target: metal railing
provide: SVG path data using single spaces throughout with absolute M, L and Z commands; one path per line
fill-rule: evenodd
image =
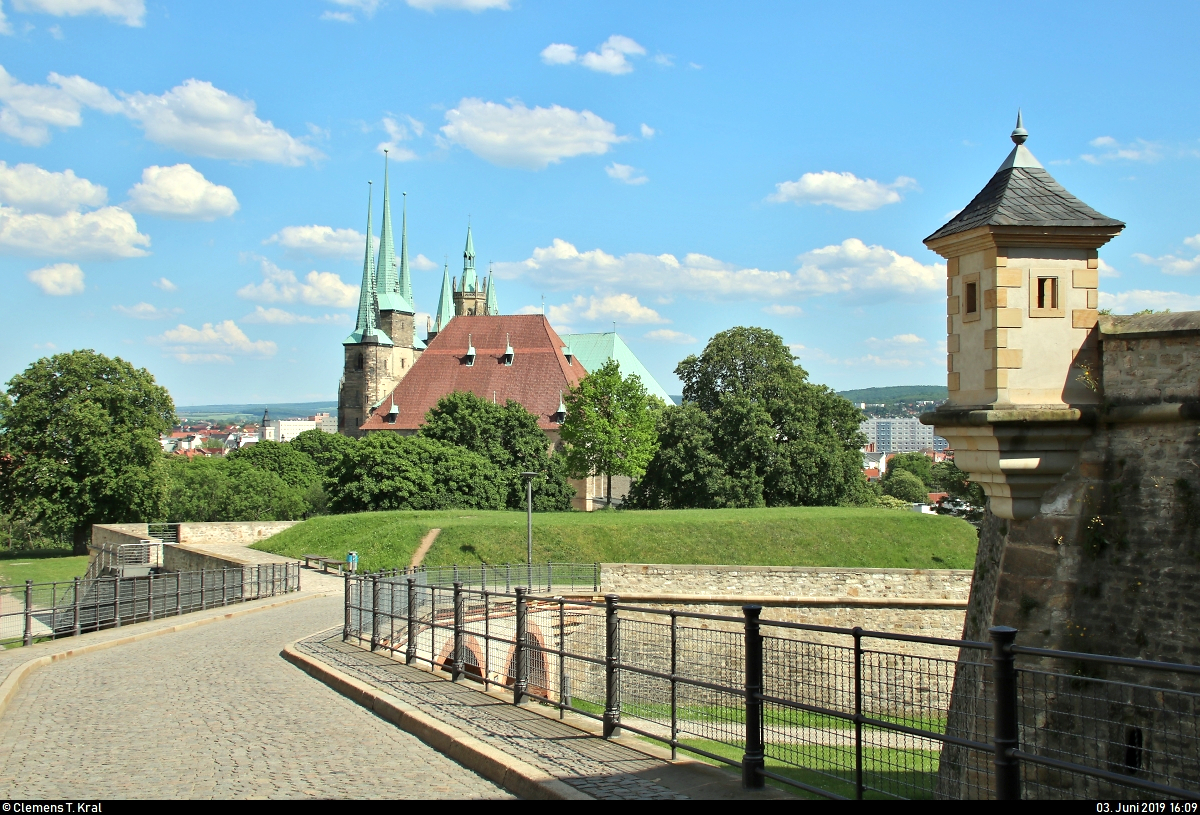
M 1016 647 L 1014 629 L 992 628 L 990 643 L 803 624 L 762 618 L 761 606 L 746 605 L 739 617 L 624 604 L 613 594 L 601 602 L 532 595 L 523 586 L 509 592 L 422 583 L 412 574 L 346 575 L 344 639 L 449 672 L 452 678 L 512 689 L 514 703 L 534 701 L 600 721 L 606 738 L 623 729 L 705 759 L 740 768 L 746 787 L 772 782 L 826 798 L 1124 798 L 1154 796 L 1200 801 L 1200 667 Z
M 535 590 L 553 591 L 554 589 L 598 593 L 600 588 L 600 563 L 564 563 L 547 562 L 531 564 L 485 564 L 464 566 L 432 567 L 421 566 L 387 571 L 388 576 L 415 577 L 419 585 L 450 586 L 457 582 L 473 589 L 510 592 L 517 586 L 531 587 Z
M 251 565 L 226 569 L 192 572 L 167 572 L 138 577 L 75 578 L 71 581 L 0 586 L 0 645 L 30 645 L 37 641 L 69 636 L 289 593 L 300 589 L 300 568 L 298 563 Z
M 148 536 L 158 540 L 165 544 L 179 544 L 179 530 L 180 524 L 176 523 L 151 523 L 147 525 L 148 531 Z
M 147 539 L 134 544 L 99 545 L 89 544 L 89 550 L 96 555 L 90 559 L 85 577 L 91 579 L 99 578 L 106 572 L 115 572 L 116 576 L 125 577 L 132 571 L 140 572 L 132 576 L 144 576 L 151 570 L 163 567 L 163 543 Z

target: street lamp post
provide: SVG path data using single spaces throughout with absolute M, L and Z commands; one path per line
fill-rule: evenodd
M 522 472 L 520 475 L 526 480 L 527 504 L 527 585 L 531 591 L 533 582 L 532 579 L 532 480 L 540 474 L 533 472 Z

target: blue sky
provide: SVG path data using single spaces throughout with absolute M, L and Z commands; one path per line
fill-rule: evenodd
M 457 274 L 469 216 L 481 269 L 494 261 L 503 313 L 542 308 L 561 332 L 617 329 L 669 392 L 679 392 L 671 370 L 715 332 L 740 324 L 770 327 L 785 338 L 815 380 L 839 388 L 944 382 L 944 267 L 920 242 L 972 198 L 1005 157 L 1017 107 L 1023 107 L 1032 151 L 1066 188 L 1129 227 L 1103 251 L 1102 303 L 1120 312 L 1145 308 L 1200 309 L 1200 226 L 1194 194 L 1200 180 L 1200 112 L 1195 101 L 1197 4 L 1057 4 L 555 3 L 521 0 L 295 0 L 285 3 L 163 3 L 152 0 L 0 0 L 0 374 L 5 380 L 47 352 L 90 347 L 149 368 L 181 404 L 333 398 L 361 274 L 368 180 L 381 190 L 384 145 L 390 148 L 394 215 L 406 190 L 418 311 L 433 306 L 445 257 Z

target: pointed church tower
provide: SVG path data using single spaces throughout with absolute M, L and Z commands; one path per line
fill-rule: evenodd
M 957 465 L 986 490 L 992 514 L 1005 519 L 1027 519 L 1038 513 L 1042 496 L 1074 465 L 1080 446 L 1092 432 L 1087 424 L 1101 400 L 1093 380 L 1099 362 L 1095 329 L 1098 317 L 1098 249 L 1120 233 L 1125 225 L 1096 211 L 1062 187 L 1024 146 L 1029 136 L 1019 113 L 1011 138 L 1016 145 L 985 187 L 962 211 L 923 242 L 947 260 L 947 300 L 948 402 L 921 419 L 951 443 Z
M 494 272 L 489 269 L 489 273 L 486 282 L 486 314 L 489 316 L 499 316 L 498 301 L 495 288 L 495 283 Z
M 358 429 L 368 416 L 371 408 L 390 391 L 390 371 L 393 343 L 387 333 L 378 328 L 379 304 L 376 269 L 373 262 L 371 198 L 369 194 L 366 243 L 364 265 L 355 330 L 344 342 L 344 370 L 339 392 L 339 406 L 338 410 L 339 432 L 352 436 L 360 435 Z
M 453 294 L 456 315 L 482 315 L 486 313 L 486 294 L 479 284 L 479 280 L 475 268 L 475 253 L 471 227 L 469 224 L 464 255 L 463 275 L 459 287 Z
M 450 277 L 448 273 L 448 264 L 445 265 L 440 295 L 436 315 L 433 322 L 429 325 L 426 342 L 430 341 L 445 328 L 455 314 L 455 307 L 453 297 L 453 289 Z

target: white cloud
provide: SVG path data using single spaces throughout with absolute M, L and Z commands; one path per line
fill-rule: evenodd
M 413 268 L 423 271 L 428 271 L 437 269 L 438 265 L 434 262 L 422 254 L 418 254 L 414 260 L 413 258 L 410 262 Z
M 476 13 L 491 9 L 504 10 L 510 10 L 509 0 L 405 0 L 410 7 L 432 12 L 439 9 L 456 10 L 463 10 Z
M 51 36 L 58 40 L 64 39 L 64 34 L 60 26 L 56 24 L 51 26 L 47 29 Z
M 84 273 L 77 264 L 59 263 L 29 272 L 26 276 L 47 295 L 56 296 L 65 296 L 78 294 L 84 291 Z
M 641 134 L 643 138 L 650 139 L 654 137 L 656 133 L 655 129 L 650 127 L 646 124 L 642 123 L 640 127 Z
M 371 18 L 380 5 L 380 0 L 329 0 L 338 6 L 360 12 L 366 17 Z M 330 19 L 345 22 L 352 22 L 356 20 L 353 11 L 341 12 L 327 11 L 321 15 L 321 19 Z
M 142 302 L 132 306 L 114 305 L 113 310 L 128 317 L 145 320 L 155 320 L 169 317 L 174 314 L 179 313 L 183 310 L 178 308 L 170 309 L 157 307 L 149 303 Z
M 144 25 L 145 6 L 143 0 L 14 0 L 14 9 L 24 12 L 39 12 L 59 17 L 89 15 L 100 15 L 124 22 L 127 26 L 140 27 Z
M 125 97 L 124 113 L 141 125 L 150 140 L 186 152 L 217 159 L 252 160 L 295 166 L 323 157 L 319 151 L 272 124 L 257 117 L 255 103 L 232 95 L 205 81 L 190 79 L 161 95 L 151 95 L 139 92 Z
M 801 316 L 805 313 L 801 307 L 793 305 L 771 304 L 762 309 L 765 313 L 780 316 L 796 317 Z
M 629 185 L 640 185 L 648 182 L 648 177 L 640 175 L 640 171 L 629 165 L 620 164 L 615 162 L 604 168 L 609 177 Z
M 1113 267 L 1103 259 L 1099 259 L 1098 268 L 1099 276 L 1106 278 L 1117 278 L 1121 276 L 1119 271 Z
M 620 35 L 613 35 L 600 45 L 597 52 L 587 52 L 580 57 L 575 46 L 562 43 L 553 43 L 545 48 L 540 54 L 544 63 L 551 65 L 562 65 L 578 63 L 592 70 L 617 75 L 633 72 L 633 66 L 627 57 L 634 56 L 644 56 L 647 50 L 638 43 L 630 38 Z
M 775 192 L 767 200 L 780 203 L 791 202 L 798 204 L 824 204 L 851 211 L 874 210 L 886 205 L 900 202 L 903 198 L 899 191 L 916 185 L 915 179 L 900 176 L 891 184 L 884 184 L 871 179 L 861 179 L 849 172 L 822 171 L 818 173 L 806 173 L 799 180 L 777 183 Z
M 626 57 L 645 55 L 646 49 L 631 38 L 620 35 L 611 35 L 599 48 L 599 52 L 589 52 L 583 55 L 579 61 L 583 66 L 595 71 L 617 75 L 633 72 L 633 66 Z
M 1164 274 L 1173 275 L 1191 275 L 1200 271 L 1200 255 L 1189 258 L 1171 254 L 1158 257 L 1154 257 L 1141 253 L 1134 253 L 1134 257 L 1146 264 L 1159 267 Z M 1193 238 L 1184 239 L 1185 246 L 1200 247 L 1200 241 L 1196 241 L 1200 236 Z
M 243 318 L 243 322 L 252 323 L 282 325 L 344 323 L 349 320 L 349 316 L 345 314 L 326 314 L 319 317 L 297 314 L 273 307 L 265 310 L 262 306 L 256 306 L 255 311 Z
M 336 257 L 352 257 L 363 254 L 365 247 L 365 235 L 349 228 L 341 229 L 318 225 L 285 227 L 262 243 L 275 243 L 289 250 L 306 252 L 317 256 Z
M 107 200 L 107 188 L 76 176 L 72 170 L 68 169 L 62 172 L 50 172 L 32 164 L 24 163 L 10 167 L 0 160 L 0 204 L 6 204 L 26 212 L 57 214 L 78 210 L 82 206 L 94 207 L 103 206 Z
M 0 2 L 0 35 L 12 35 L 13 31 L 11 25 L 7 20 L 3 8 L 2 2 Z
M 275 355 L 277 348 L 276 343 L 267 340 L 251 341 L 232 319 L 217 323 L 206 323 L 199 329 L 182 324 L 150 339 L 165 346 L 176 358 L 185 363 L 204 362 L 232 362 L 230 355 L 249 355 L 265 357 Z
M 654 62 L 660 66 L 671 67 L 674 65 L 674 56 L 662 53 L 657 53 L 654 58 Z
M 659 329 L 645 333 L 644 338 L 649 340 L 684 344 L 696 343 L 696 338 L 688 334 L 668 329 Z
M 302 284 L 293 271 L 282 269 L 269 261 L 261 260 L 261 266 L 264 279 L 262 283 L 248 285 L 238 290 L 237 295 L 244 299 L 261 301 L 269 303 L 278 302 L 288 303 L 301 302 L 311 305 L 350 307 L 357 304 L 359 292 L 357 288 L 346 284 L 336 274 L 329 272 L 310 271 Z
M 555 239 L 550 247 L 535 248 L 530 258 L 519 263 L 495 263 L 495 274 L 506 279 L 526 278 L 552 289 L 570 289 L 586 286 L 660 292 L 695 292 L 709 298 L 738 298 L 776 301 L 781 298 L 841 294 L 851 299 L 878 299 L 899 294 L 926 294 L 944 287 L 945 265 L 924 263 L 877 245 L 869 246 L 854 237 L 798 256 L 800 267 L 794 272 L 744 268 L 696 253 L 686 254 L 682 260 L 671 254 L 653 255 L 632 253 L 617 257 L 598 249 L 582 252 L 566 241 Z
M 613 321 L 629 324 L 661 324 L 670 322 L 652 309 L 640 304 L 636 296 L 622 293 L 587 297 L 578 295 L 570 303 L 548 306 L 548 315 L 554 324 L 580 321 L 609 322 Z
M 164 277 L 162 277 L 152 283 L 152 285 L 161 290 L 169 292 L 176 291 L 178 287 L 171 281 Z
M 1200 296 L 1168 291 L 1142 290 L 1131 290 L 1119 293 L 1111 293 L 1103 291 L 1099 292 L 1099 306 L 1119 314 L 1127 314 L 1144 309 L 1182 311 L 1200 310 Z
M 388 140 L 379 143 L 376 149 L 380 152 L 389 151 L 390 158 L 400 161 L 409 161 L 418 158 L 417 154 L 410 149 L 398 147 L 399 143 L 410 138 L 408 130 L 405 126 L 391 117 L 385 117 L 381 122 L 388 135 Z
M 865 341 L 868 346 L 876 348 L 888 348 L 897 347 L 902 348 L 916 346 L 922 346 L 926 344 L 925 340 L 917 335 L 910 333 L 899 334 L 887 339 L 878 339 L 872 336 Z
M 540 55 L 544 63 L 551 65 L 561 65 L 573 63 L 577 60 L 577 51 L 576 47 L 568 44 L 553 43 L 542 50 Z
M 77 127 L 82 124 L 82 107 L 91 107 L 110 113 L 120 112 L 122 106 L 108 90 L 78 76 L 65 77 L 55 73 L 48 74 L 48 85 L 33 85 L 21 83 L 0 66 L 0 132 L 30 146 L 41 146 L 50 140 L 50 127 L 64 128 Z
M 56 216 L 38 213 L 24 214 L 14 208 L 0 206 L 0 252 L 20 255 L 108 259 L 144 256 L 148 254 L 143 248 L 150 245 L 150 236 L 139 233 L 136 222 L 130 213 L 118 207 L 106 207 L 89 213 L 69 212 Z
M 189 164 L 180 164 L 169 167 L 151 166 L 143 170 L 142 181 L 129 190 L 130 199 L 126 206 L 130 209 L 175 219 L 209 221 L 233 215 L 239 208 L 239 204 L 232 190 L 209 181 Z
M 1162 158 L 1164 149 L 1162 145 L 1142 139 L 1138 139 L 1128 144 L 1122 144 L 1112 137 L 1103 136 L 1092 140 L 1089 145 L 1100 148 L 1100 152 L 1080 155 L 1081 159 L 1089 163 L 1096 164 L 1117 160 L 1140 162 L 1155 162 Z
M 464 98 L 458 106 L 445 114 L 448 123 L 440 131 L 448 141 L 461 145 L 478 156 L 498 166 L 537 170 L 567 158 L 585 154 L 602 155 L 613 145 L 627 139 L 615 133 L 615 125 L 586 110 L 580 112 L 559 106 L 529 108 L 517 100 L 505 105 L 474 98 Z

